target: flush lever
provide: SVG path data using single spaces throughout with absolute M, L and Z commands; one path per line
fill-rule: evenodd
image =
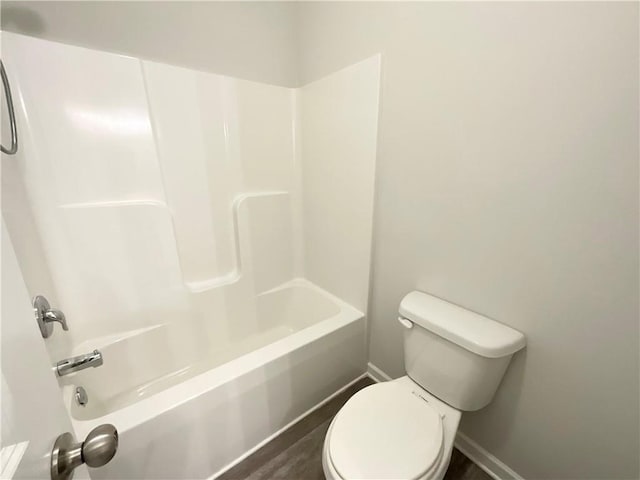
M 57 322 L 61 324 L 63 330 L 68 331 L 68 327 L 64 313 L 61 311 L 56 309 L 52 309 L 48 301 L 44 296 L 38 295 L 32 301 L 37 322 L 43 338 L 47 338 L 51 336 L 53 332 L 53 323 Z
M 403 327 L 407 329 L 411 329 L 413 326 L 413 322 L 410 320 L 404 317 L 400 316 L 398 316 L 398 320 L 400 324 L 401 323 Z

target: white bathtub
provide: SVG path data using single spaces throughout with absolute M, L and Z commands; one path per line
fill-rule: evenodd
M 131 479 L 194 479 L 215 477 L 299 417 L 364 373 L 366 367 L 364 321 L 363 313 L 304 280 L 297 280 L 282 287 L 258 296 L 255 316 L 232 335 L 222 335 L 219 343 L 203 333 L 202 326 L 183 321 L 147 328 L 114 341 L 103 339 L 77 347 L 78 352 L 99 347 L 103 354 L 105 365 L 62 378 L 64 396 L 78 437 L 83 438 L 95 425 L 113 423 L 120 431 L 120 446 L 116 457 L 106 466 L 92 471 L 92 478 Z M 88 390 L 89 402 L 85 407 L 78 406 L 72 397 L 77 384 Z

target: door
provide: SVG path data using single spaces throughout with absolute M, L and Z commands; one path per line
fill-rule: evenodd
M 3 219 L 1 238 L 1 255 L 0 356 L 2 373 L 0 395 L 2 460 L 0 478 L 50 479 L 50 456 L 53 444 L 57 436 L 65 432 L 73 432 L 69 416 L 63 404 L 61 391 L 58 385 L 33 313 L 30 297 L 27 290 Z M 75 479 L 88 478 L 86 466 L 76 470 Z

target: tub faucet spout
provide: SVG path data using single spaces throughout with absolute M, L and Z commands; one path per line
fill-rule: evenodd
M 102 353 L 95 349 L 93 352 L 77 356 L 59 361 L 56 365 L 56 371 L 59 376 L 64 376 L 91 367 L 97 367 L 103 364 Z

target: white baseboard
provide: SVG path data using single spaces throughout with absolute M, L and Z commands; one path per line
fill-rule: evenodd
M 456 437 L 454 444 L 461 452 L 495 480 L 523 480 L 523 477 L 519 475 L 513 470 L 464 434 L 458 431 Z M 371 363 L 368 363 L 367 374 L 370 378 L 377 382 L 389 381 L 393 379 L 379 368 Z
M 523 477 L 518 474 L 512 469 L 498 459 L 475 442 L 462 433 L 458 432 L 454 443 L 455 447 L 476 464 L 480 468 L 493 478 L 497 480 L 523 480 Z
M 367 368 L 367 374 L 370 378 L 379 383 L 381 382 L 388 381 L 392 380 L 392 378 L 380 369 L 371 363 L 368 363 Z

